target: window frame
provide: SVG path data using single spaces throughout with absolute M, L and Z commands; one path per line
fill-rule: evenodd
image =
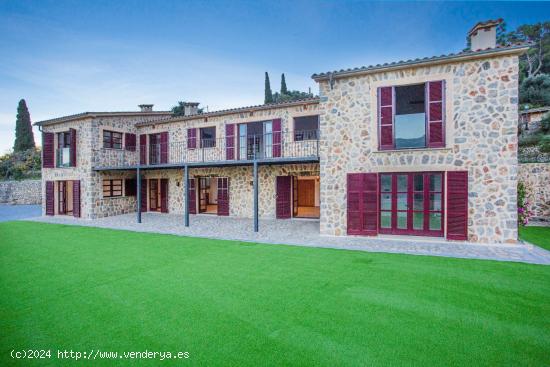
M 199 143 L 199 147 L 202 148 L 214 148 L 216 147 L 217 133 L 217 129 L 215 125 L 213 126 L 198 127 Z M 203 138 L 203 130 L 205 130 L 206 129 L 213 129 L 214 133 L 214 137 L 212 138 L 206 138 L 208 139 Z M 209 140 L 211 139 L 213 141 L 213 145 L 209 146 L 205 146 L 204 142 L 202 141 Z
M 106 149 L 112 149 L 123 150 L 124 148 L 124 133 L 117 131 L 104 129 L 103 131 L 102 129 L 102 136 L 103 148 Z M 120 136 L 120 147 L 116 146 L 115 147 L 115 143 L 114 134 L 119 134 Z M 110 138 L 106 140 L 106 133 L 110 134 Z
M 102 182 L 102 190 L 103 198 L 110 198 L 123 197 L 124 195 L 124 179 L 103 179 Z M 116 190 L 116 192 L 120 191 L 120 194 L 115 194 L 115 186 L 119 186 L 121 190 Z M 116 180 L 117 181 L 121 182 L 120 183 L 115 185 Z M 106 195 L 106 186 L 108 190 Z M 107 181 L 107 186 L 106 184 Z
M 295 116 L 293 118 L 293 140 L 296 142 L 301 141 L 299 142 L 310 141 L 315 141 L 319 140 L 320 124 L 320 115 L 316 114 L 311 114 L 313 115 Z M 303 118 L 307 118 L 308 117 L 317 117 L 317 128 L 314 130 L 298 130 L 296 129 L 296 125 L 297 119 Z M 298 138 L 297 131 L 316 131 L 315 135 L 317 135 L 314 137 L 310 137 L 309 135 L 306 139 L 302 134 L 301 138 Z

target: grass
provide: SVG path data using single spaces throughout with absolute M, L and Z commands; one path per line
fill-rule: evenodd
M 550 227 L 539 227 L 533 226 L 529 227 L 519 226 L 519 235 L 521 239 L 530 243 L 536 245 L 550 251 Z
M 185 363 L 196 365 L 322 365 L 463 366 L 546 365 L 550 364 L 550 267 L 517 263 L 388 254 L 234 242 L 28 222 L 0 222 L 0 365 L 29 365 L 29 360 L 12 360 L 8 354 L 13 349 L 64 349 L 76 351 L 188 351 L 190 357 Z M 60 360 L 32 361 L 37 365 L 60 365 Z M 114 365 L 113 361 L 103 360 L 93 364 Z

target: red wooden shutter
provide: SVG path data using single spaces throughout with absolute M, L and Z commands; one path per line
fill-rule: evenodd
M 426 88 L 427 104 L 428 138 L 427 136 L 428 146 L 431 148 L 444 147 L 445 143 L 444 124 L 444 81 L 431 81 L 433 82 L 428 82 Z
M 54 181 L 46 181 L 45 183 L 46 205 L 46 215 L 48 215 L 52 216 L 55 214 L 54 203 Z
M 226 124 L 225 130 L 226 140 L 226 160 L 231 160 L 235 159 L 235 124 Z
M 169 140 L 169 136 L 168 132 L 162 132 L 160 135 L 160 163 L 168 163 L 168 156 Z
M 187 131 L 187 148 L 190 149 L 195 149 L 196 147 L 197 133 L 197 129 L 195 128 L 188 128 Z
M 139 136 L 140 146 L 140 164 L 145 165 L 147 164 L 147 135 L 145 134 L 143 134 Z
M 125 133 L 125 149 L 129 151 L 136 151 L 136 134 L 130 133 Z
M 379 131 L 379 149 L 381 150 L 394 149 L 394 100 L 395 100 L 393 87 L 380 87 L 378 90 L 378 109 Z
M 378 174 L 374 173 L 349 173 L 347 176 L 347 233 L 350 235 L 376 235 L 378 231 Z
M 142 179 L 140 184 L 141 184 L 140 194 L 141 196 L 139 199 L 140 203 L 139 204 L 141 207 L 141 211 L 143 212 L 147 212 L 147 179 Z
M 137 190 L 136 186 L 137 180 L 135 179 L 125 179 L 124 183 L 125 185 L 124 192 L 126 197 L 135 196 L 136 196 L 136 192 Z
M 468 171 L 449 171 L 447 174 L 447 238 L 455 240 L 467 240 L 468 220 Z
M 43 132 L 42 135 L 43 142 L 42 153 L 42 168 L 54 168 L 55 156 L 54 137 L 54 133 Z
M 292 176 L 276 176 L 276 218 L 280 219 L 284 219 L 291 218 L 291 186 Z
M 81 215 L 81 201 L 80 180 L 74 180 L 72 181 L 73 189 L 73 216 L 76 217 L 80 217 Z
M 70 166 L 72 167 L 76 167 L 77 151 L 77 135 L 76 130 L 71 128 L 70 130 L 69 128 L 70 138 Z
M 229 198 L 229 178 L 223 177 L 218 177 L 217 180 L 217 191 L 218 189 L 217 198 L 217 215 L 222 216 L 229 216 L 229 203 L 230 205 Z
M 161 201 L 160 205 L 162 214 L 163 213 L 168 213 L 168 179 L 161 179 L 160 182 L 160 193 Z
M 196 195 L 195 184 L 195 180 L 196 179 L 192 178 L 188 180 L 188 187 L 189 213 L 192 214 L 196 214 Z
M 272 139 L 273 143 L 272 148 L 272 156 L 275 157 L 281 157 L 282 153 L 282 131 L 281 133 L 282 128 L 281 119 L 274 119 L 272 122 L 272 135 L 273 135 Z

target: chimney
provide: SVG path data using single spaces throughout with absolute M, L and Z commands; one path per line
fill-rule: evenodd
M 141 104 L 139 105 L 141 112 L 152 112 L 153 110 L 153 104 Z
M 483 22 L 478 22 L 468 33 L 470 40 L 470 51 L 476 51 L 488 49 L 496 47 L 496 29 L 499 24 L 504 20 L 500 18 L 496 20 L 490 20 Z
M 184 105 L 184 116 L 188 116 L 197 114 L 198 112 L 198 107 L 199 103 L 197 102 L 185 102 Z

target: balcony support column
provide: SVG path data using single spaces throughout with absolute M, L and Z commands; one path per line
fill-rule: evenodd
M 137 192 L 136 201 L 136 209 L 137 209 L 136 213 L 137 213 L 136 217 L 137 223 L 141 223 L 142 222 L 141 213 L 141 194 L 142 196 L 141 189 L 141 174 L 139 166 L 138 166 L 136 171 L 136 194 Z
M 254 232 L 258 232 L 259 231 L 258 204 L 259 204 L 258 199 L 258 193 L 259 189 L 258 184 L 259 186 L 258 177 L 258 161 L 254 159 L 253 172 L 253 189 L 254 203 L 253 207 L 254 213 Z
M 184 168 L 183 188 L 184 192 L 184 221 L 185 227 L 189 227 L 189 186 L 189 169 L 188 165 L 185 165 Z

